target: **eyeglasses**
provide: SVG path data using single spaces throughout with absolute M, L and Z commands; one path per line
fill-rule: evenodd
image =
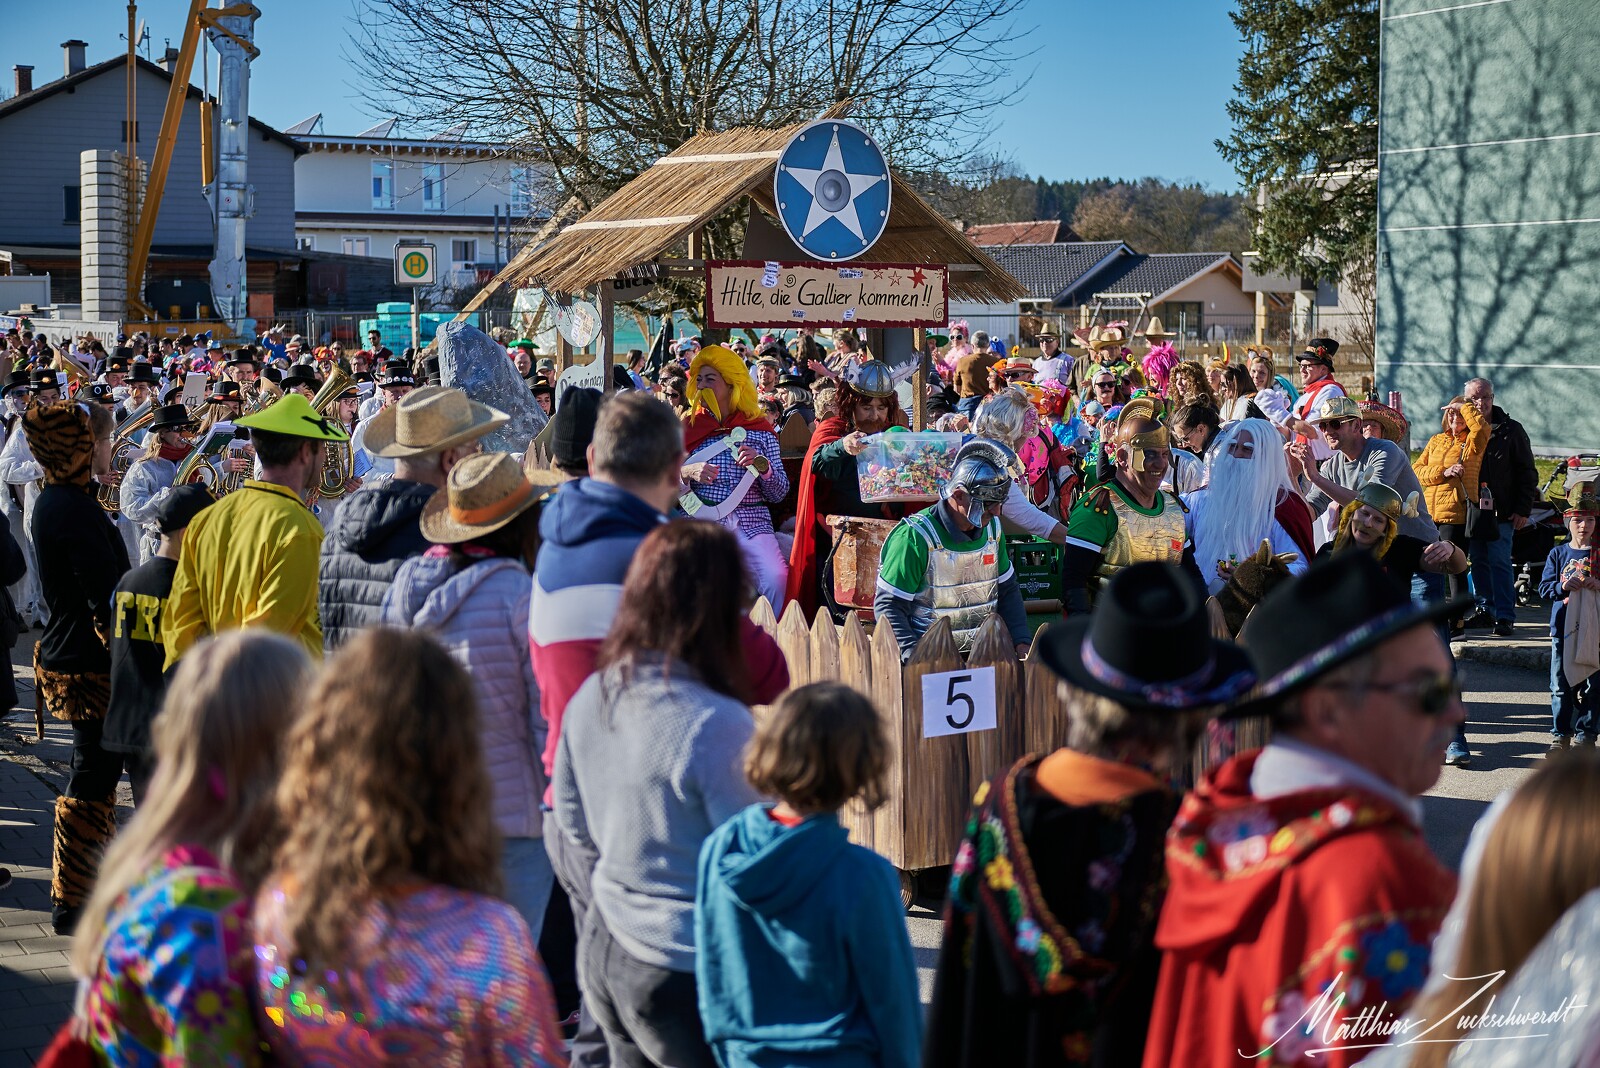
M 1332 682 L 1321 684 L 1322 688 L 1398 694 L 1409 699 L 1419 712 L 1430 717 L 1442 714 L 1454 704 L 1462 702 L 1464 691 L 1459 677 L 1450 674 L 1403 682 L 1385 683 Z

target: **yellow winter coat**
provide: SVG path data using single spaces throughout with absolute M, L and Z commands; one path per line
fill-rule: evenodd
M 1466 498 L 1476 499 L 1480 469 L 1491 431 L 1490 425 L 1473 405 L 1457 401 L 1454 405 L 1463 417 L 1465 430 L 1452 435 L 1445 427 L 1447 413 L 1441 413 L 1441 433 L 1432 437 L 1413 465 L 1422 488 L 1429 514 L 1436 524 L 1463 524 L 1466 520 Z M 1445 478 L 1442 472 L 1458 463 L 1462 464 L 1463 472 L 1459 477 Z

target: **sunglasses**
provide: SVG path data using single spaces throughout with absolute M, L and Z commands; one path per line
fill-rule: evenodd
M 1348 682 L 1324 684 L 1323 688 L 1353 690 L 1396 694 L 1408 699 L 1422 714 L 1432 717 L 1442 714 L 1454 704 L 1462 701 L 1464 692 L 1459 677 L 1451 674 L 1433 676 L 1425 679 L 1385 684 Z
M 1336 430 L 1345 426 L 1354 421 L 1352 418 L 1342 418 L 1342 419 L 1323 421 L 1318 425 L 1324 430 Z
M 1103 382 L 1096 382 L 1093 384 L 1095 389 L 1099 390 L 1103 389 L 1107 390 L 1114 389 L 1115 385 L 1115 381 L 1107 381 Z

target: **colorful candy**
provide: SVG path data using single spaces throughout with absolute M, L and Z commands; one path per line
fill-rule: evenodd
M 954 457 L 962 441 L 962 435 L 939 433 L 887 433 L 870 438 L 866 449 L 857 458 L 857 473 L 861 500 L 871 503 L 902 501 L 933 501 L 939 498 L 952 470 Z

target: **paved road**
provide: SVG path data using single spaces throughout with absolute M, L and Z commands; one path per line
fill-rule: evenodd
M 65 785 L 71 733 L 61 724 L 50 722 L 45 741 L 34 743 L 32 711 L 16 710 L 0 723 L 0 863 L 14 871 L 14 883 L 0 891 L 0 1068 L 31 1064 L 70 1009 L 73 987 L 66 956 L 68 941 L 52 935 L 48 920 L 49 853 L 54 798 Z M 1446 768 L 1425 801 L 1427 838 L 1440 857 L 1456 865 L 1472 825 L 1492 798 L 1521 781 L 1543 757 L 1548 737 L 1546 674 L 1520 666 L 1475 662 L 1466 664 L 1469 713 L 1468 733 L 1475 759 L 1470 769 Z M 931 998 L 933 964 L 941 931 L 937 899 L 923 898 L 909 913 L 907 922 L 916 957 L 924 1003 Z M 31 669 L 19 664 L 22 703 L 32 709 Z M 122 784 L 122 817 L 130 814 L 126 783 Z M 1536 643 L 1537 634 L 1529 633 L 1523 640 Z

